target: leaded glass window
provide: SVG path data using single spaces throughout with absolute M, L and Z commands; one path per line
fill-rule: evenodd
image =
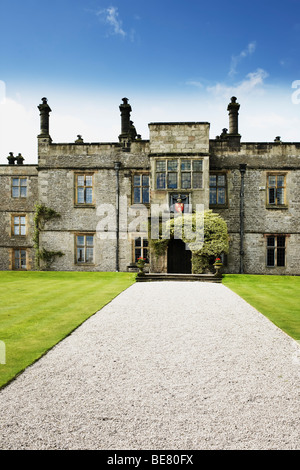
M 285 175 L 281 174 L 282 175 L 278 175 L 274 174 L 275 175 L 268 175 L 267 181 L 268 189 L 268 201 L 267 201 L 269 205 L 284 205 L 285 203 Z
M 89 263 L 89 264 L 94 262 L 94 236 L 92 235 L 77 235 L 76 238 L 76 263 L 79 264 Z
M 87 175 L 81 174 L 83 175 L 76 175 L 76 203 L 79 204 L 92 204 L 93 202 L 93 175 Z
M 150 183 L 150 179 L 149 175 L 144 174 L 142 175 L 134 175 L 133 180 L 133 194 L 134 204 L 138 204 L 139 203 L 144 204 L 148 204 L 150 201 L 150 189 L 149 187 Z
M 213 205 L 225 205 L 226 203 L 226 175 L 224 174 L 211 174 L 209 178 L 210 193 L 210 204 Z
M 27 197 L 27 178 L 15 177 L 13 178 L 12 179 L 12 197 L 17 198 L 23 198 Z

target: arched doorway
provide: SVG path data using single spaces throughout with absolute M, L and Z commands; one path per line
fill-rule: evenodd
M 185 243 L 180 239 L 170 239 L 168 246 L 167 269 L 168 273 L 175 273 L 190 274 L 192 270 L 191 251 L 185 249 Z

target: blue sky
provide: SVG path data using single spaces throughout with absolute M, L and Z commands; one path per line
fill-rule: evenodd
M 80 133 L 87 142 L 117 141 L 120 130 L 120 115 L 118 107 L 123 97 L 128 97 L 133 109 L 132 118 L 138 131 L 145 139 L 149 138 L 148 123 L 166 121 L 210 121 L 212 138 L 219 134 L 224 127 L 228 127 L 227 105 L 234 94 L 241 106 L 239 128 L 243 141 L 273 141 L 278 134 L 285 141 L 300 141 L 300 0 L 272 1 L 218 1 L 210 2 L 198 0 L 51 0 L 0 0 L 0 14 L 2 19 L 0 33 L 0 164 L 5 163 L 9 151 L 23 154 L 27 163 L 35 163 L 37 159 L 36 137 L 39 131 L 39 117 L 37 107 L 43 96 L 47 96 L 51 109 L 50 132 L 54 142 L 73 142 Z

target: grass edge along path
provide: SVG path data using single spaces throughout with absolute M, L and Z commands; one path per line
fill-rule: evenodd
M 300 341 L 300 305 L 298 300 L 300 291 L 300 276 L 261 275 L 235 274 L 225 274 L 222 281 L 224 285 L 236 293 L 288 335 L 297 341 Z
M 69 335 L 88 319 L 135 282 L 135 273 L 77 272 L 8 272 L 0 271 L 0 336 L 1 346 L 5 345 L 5 364 L 0 363 L 0 389 L 11 381 L 28 367 L 39 359 L 63 339 Z

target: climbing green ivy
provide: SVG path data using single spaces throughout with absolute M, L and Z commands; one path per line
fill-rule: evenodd
M 205 210 L 203 218 L 196 213 L 183 215 L 183 222 L 180 217 L 172 218 L 164 223 L 164 227 L 160 225 L 160 235 L 159 239 L 152 240 L 149 233 L 150 246 L 157 257 L 163 255 L 168 245 L 169 240 L 162 236 L 163 231 L 170 234 L 170 238 L 178 237 L 188 244 L 192 254 L 192 269 L 194 274 L 202 273 L 211 269 L 215 258 L 220 256 L 223 253 L 228 253 L 229 245 L 229 240 L 227 226 L 226 222 L 219 214 L 215 213 L 211 210 Z M 199 243 L 190 243 L 190 239 L 186 236 L 186 233 L 191 234 L 195 233 L 199 228 L 199 219 L 203 224 L 203 231 L 204 237 L 202 246 L 199 250 Z M 187 224 L 191 230 L 185 233 L 184 224 Z
M 36 267 L 40 270 L 40 260 L 44 261 L 46 269 L 49 269 L 56 256 L 60 257 L 64 255 L 64 253 L 60 251 L 50 251 L 40 247 L 40 234 L 43 229 L 46 222 L 54 218 L 58 218 L 61 216 L 55 210 L 45 206 L 44 204 L 36 204 L 35 208 L 34 223 L 34 234 L 33 239 L 35 250 Z

